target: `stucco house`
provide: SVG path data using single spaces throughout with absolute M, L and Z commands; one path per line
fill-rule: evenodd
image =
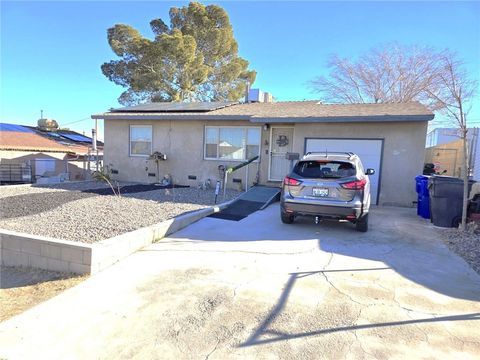
M 88 137 L 71 130 L 59 130 L 55 128 L 50 129 L 24 125 L 0 123 L 0 184 L 25 183 L 45 183 L 72 180 L 83 180 L 87 177 L 90 158 L 92 140 Z M 102 156 L 102 142 L 97 141 L 97 148 Z
M 317 151 L 336 151 L 355 152 L 360 156 L 366 168 L 372 168 L 377 171 L 372 177 L 372 202 L 382 205 L 397 205 L 410 206 L 416 198 L 414 182 L 415 176 L 422 173 L 425 153 L 425 140 L 428 121 L 434 118 L 434 114 L 418 102 L 401 103 L 328 105 L 315 101 L 294 101 L 289 102 L 265 102 L 246 103 L 224 102 L 200 103 L 155 103 L 115 109 L 105 113 L 92 115 L 92 119 L 104 119 L 104 163 L 111 166 L 119 180 L 146 182 L 155 182 L 155 169 L 148 157 L 153 152 L 158 151 L 167 155 L 167 160 L 161 163 L 159 175 L 170 174 L 176 184 L 196 186 L 200 182 L 209 179 L 213 182 L 220 178 L 218 165 L 232 166 L 258 155 L 255 171 L 249 171 L 249 185 L 255 182 L 265 185 L 279 186 L 292 165 L 285 155 L 292 152 L 302 154 Z M 245 167 L 228 179 L 227 187 L 235 186 L 244 176 Z

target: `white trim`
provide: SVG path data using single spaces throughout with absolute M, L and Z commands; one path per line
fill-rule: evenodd
M 129 151 L 129 157 L 141 157 L 143 158 L 148 157 L 152 154 L 153 150 L 153 125 L 143 124 L 129 124 L 129 139 L 128 143 Z M 132 154 L 131 149 L 131 131 L 132 127 L 141 128 L 150 128 L 151 132 L 150 150 L 150 154 Z
M 218 142 L 217 145 L 217 158 L 206 158 L 206 151 L 207 129 L 211 128 L 218 129 L 217 137 L 217 141 L 220 142 L 220 128 L 234 128 L 243 129 L 244 131 L 245 145 L 244 143 L 245 156 L 246 154 L 246 150 L 248 133 L 247 129 L 258 129 L 260 133 L 258 148 L 259 146 L 258 154 L 259 158 L 253 162 L 260 162 L 262 139 L 262 126 L 224 126 L 220 125 L 218 126 L 208 125 L 204 125 L 204 134 L 203 143 L 204 147 L 203 160 L 212 161 L 243 162 L 247 160 L 246 158 L 242 159 L 235 159 L 219 158 L 218 147 Z
M 272 143 L 273 129 L 276 128 L 280 128 L 293 129 L 292 136 L 292 152 L 294 148 L 295 131 L 295 127 L 293 126 L 270 126 L 270 135 L 269 144 L 268 165 L 268 181 L 272 181 L 277 182 L 284 180 L 282 179 L 272 179 L 271 177 L 271 173 L 272 153 L 272 148 L 273 144 Z
M 271 161 L 272 145 L 273 127 L 270 127 L 269 142 L 268 159 L 268 181 L 273 181 L 270 176 L 271 172 Z

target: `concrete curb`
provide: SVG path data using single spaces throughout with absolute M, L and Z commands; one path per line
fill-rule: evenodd
M 91 244 L 21 233 L 0 229 L 0 252 L 1 264 L 5 266 L 24 266 L 63 272 L 83 274 L 94 274 L 117 262 L 144 247 L 165 237 L 203 218 L 227 208 L 234 200 L 218 205 L 183 214 L 156 224 L 129 232 Z

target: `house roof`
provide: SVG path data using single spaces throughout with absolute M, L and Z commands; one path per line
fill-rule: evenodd
M 0 123 L 0 149 L 7 150 L 36 151 L 61 152 L 76 154 L 87 154 L 91 143 L 91 138 L 85 136 L 71 130 L 47 131 L 42 131 L 35 127 L 12 124 Z M 96 142 L 99 147 L 103 146 L 103 142 Z
M 14 124 L 0 123 L 0 132 L 6 131 L 15 132 L 21 132 L 32 133 L 33 131 L 26 127 L 21 125 Z
M 37 151 L 60 152 L 71 152 L 68 147 L 45 138 L 33 132 L 19 131 L 6 131 L 0 130 L 0 149 L 7 150 Z
M 188 103 L 184 102 L 157 102 L 155 103 L 141 104 L 141 105 L 112 109 L 110 111 L 117 112 L 178 112 L 206 112 L 223 108 L 233 105 L 238 104 L 238 102 L 192 102 Z
M 127 111 L 117 109 L 101 114 L 91 115 L 95 119 L 170 120 L 245 120 L 253 122 L 270 123 L 293 122 L 374 122 L 397 121 L 430 121 L 435 115 L 423 105 L 417 102 L 399 103 L 353 104 L 323 104 L 318 101 L 290 101 L 286 102 L 256 103 L 223 103 L 227 105 L 206 111 L 179 111 L 180 106 L 174 111 L 163 110 L 159 111 L 146 111 L 144 104 L 136 107 L 129 107 Z

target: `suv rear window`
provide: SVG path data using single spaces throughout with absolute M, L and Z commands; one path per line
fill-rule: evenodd
M 296 165 L 293 171 L 296 174 L 304 178 L 344 178 L 353 176 L 356 174 L 355 167 L 352 163 L 339 161 L 317 160 L 310 160 L 308 161 L 299 161 Z

